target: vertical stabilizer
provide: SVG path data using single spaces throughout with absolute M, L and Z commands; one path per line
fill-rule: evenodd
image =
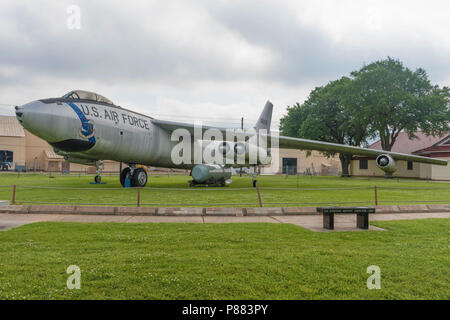
M 267 101 L 263 110 L 259 118 L 254 127 L 256 131 L 263 129 L 267 130 L 267 133 L 271 132 L 270 131 L 271 121 L 272 117 L 273 105 L 270 101 Z

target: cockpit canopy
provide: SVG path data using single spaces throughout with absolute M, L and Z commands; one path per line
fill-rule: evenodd
M 95 93 L 82 90 L 76 90 L 68 93 L 63 96 L 63 98 L 75 99 L 86 100 L 90 100 L 114 105 L 113 104 L 113 102 L 105 97 Z

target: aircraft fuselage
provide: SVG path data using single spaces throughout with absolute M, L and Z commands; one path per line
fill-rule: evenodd
M 97 103 L 90 101 L 83 101 L 71 99 L 56 98 L 34 101 L 23 106 L 17 111 L 19 120 L 26 129 L 45 140 L 56 149 L 74 156 L 94 160 L 98 159 L 157 166 L 166 166 L 171 162 L 170 153 L 174 144 L 168 132 L 157 127 L 151 122 L 152 118 L 126 109 L 104 103 Z M 178 167 L 186 167 L 184 164 Z

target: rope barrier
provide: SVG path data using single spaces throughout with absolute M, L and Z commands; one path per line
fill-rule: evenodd
M 450 203 L 450 200 L 387 200 L 383 201 L 379 201 L 379 203 L 414 203 L 439 202 L 445 202 Z
M 205 189 L 195 188 L 196 187 L 190 188 L 173 188 L 169 187 L 165 188 L 159 187 L 161 188 L 155 187 L 146 187 L 140 189 L 145 191 L 156 190 L 162 190 L 185 191 L 232 191 L 251 190 L 255 189 L 251 187 L 245 188 L 222 188 L 214 187 Z M 29 189 L 33 189 L 66 190 L 85 190 L 96 191 L 119 190 L 137 190 L 137 187 L 123 188 L 93 188 L 95 187 L 88 188 L 84 188 L 62 187 L 52 187 L 30 186 L 26 186 L 16 185 L 17 188 Z M 11 188 L 13 186 L 7 186 Z
M 20 203 L 27 204 L 43 204 L 62 205 L 74 205 L 72 206 L 79 205 L 83 205 L 102 206 L 125 206 L 123 205 L 130 206 L 134 206 L 137 204 L 135 203 L 87 203 L 59 202 L 48 202 L 28 201 L 20 201 Z
M 334 204 L 342 204 L 361 203 L 373 203 L 373 201 L 351 201 L 347 202 L 264 202 L 265 205 L 269 204 L 291 204 L 310 205 L 315 205 Z
M 170 187 L 166 188 L 162 187 L 146 187 L 146 188 L 141 189 L 146 191 L 153 190 L 164 190 L 185 191 L 233 191 L 250 190 L 254 190 L 254 188 L 253 187 L 241 188 L 224 188 L 216 187 L 200 188 L 196 187 L 188 188 L 174 188 Z
M 382 189 L 395 190 L 395 189 L 402 190 L 446 190 L 450 189 L 450 185 L 449 187 L 422 187 L 424 188 L 418 187 L 396 187 L 380 186 L 382 187 L 378 187 L 378 189 Z
M 141 203 L 141 205 L 148 206 L 166 206 L 170 207 L 177 206 L 179 207 L 188 206 L 202 207 L 229 206 L 239 207 L 246 206 L 258 206 L 258 203 L 254 202 L 256 203 L 174 203 L 170 204 L 164 203 Z
M 158 190 L 190 191 L 233 191 L 252 190 L 256 189 L 252 187 L 238 188 L 222 188 L 218 187 L 202 188 L 198 188 L 194 187 L 190 188 L 158 187 L 146 187 L 140 189 L 145 191 Z M 289 188 L 265 187 L 261 187 L 260 190 L 276 190 L 299 191 L 322 191 L 345 190 L 364 190 L 373 189 L 373 186 L 362 187 L 353 187 L 331 188 L 294 188 L 296 187 Z M 119 190 L 136 190 L 136 187 L 124 188 L 97 188 L 93 187 L 89 188 L 60 187 L 29 186 L 17 185 L 16 188 L 29 189 L 70 190 L 83 190 L 96 191 Z M 450 189 L 450 187 L 378 187 L 378 189 L 409 190 L 445 190 Z M 0 188 L 11 188 L 14 186 L 10 185 L 8 186 L 0 186 Z
M 353 187 L 333 188 L 294 188 L 296 187 L 288 188 L 266 187 L 263 187 L 259 189 L 261 190 L 288 190 L 297 191 L 295 190 L 302 191 L 316 191 L 339 190 L 354 190 L 369 189 L 373 189 L 373 186 L 370 186 L 366 187 Z
M 166 206 L 170 207 L 177 206 L 195 206 L 199 207 L 218 206 L 235 206 L 240 207 L 248 205 L 253 206 L 258 206 L 258 203 L 253 203 L 141 203 L 141 206 Z M 49 202 L 27 201 L 20 201 L 20 203 L 27 204 L 41 204 L 64 205 L 82 205 L 105 206 L 135 206 L 137 203 L 84 203 L 62 202 Z M 350 201 L 348 202 L 264 202 L 265 205 L 284 205 L 282 204 L 291 205 L 293 204 L 298 205 L 318 205 L 341 204 L 358 204 L 373 203 L 373 201 Z M 427 200 L 419 201 L 397 200 L 393 200 L 391 201 L 381 201 L 378 203 L 415 203 L 450 202 L 450 200 Z
M 145 205 L 148 206 L 206 206 L 204 207 L 211 206 L 223 206 L 227 205 L 232 206 L 253 205 L 257 205 L 257 203 L 217 203 L 211 204 L 213 203 L 174 203 L 170 204 L 164 203 L 141 203 L 141 206 Z M 19 203 L 28 204 L 43 204 L 66 205 L 83 205 L 104 206 L 135 206 L 137 203 L 82 203 L 60 202 L 49 202 L 27 201 L 22 201 Z
M 57 190 L 81 190 L 98 191 L 117 190 L 135 190 L 138 188 L 83 188 L 63 187 L 51 187 L 31 186 L 24 186 L 18 185 L 15 187 L 19 188 L 28 189 L 38 189 Z M 11 187 L 13 186 L 8 186 Z
M 233 191 L 241 192 L 242 191 L 250 191 L 254 192 L 259 190 L 251 187 L 243 188 L 219 188 L 215 187 L 211 188 L 177 188 L 169 187 L 165 188 L 161 187 L 133 188 L 97 188 L 93 187 L 87 188 L 63 187 L 31 186 L 13 185 L 1 185 L 0 188 L 13 188 L 12 204 L 16 204 L 16 193 L 17 189 L 28 189 L 59 190 L 90 191 L 98 191 L 131 190 L 137 191 L 137 205 L 152 206 L 168 206 L 172 207 L 177 206 L 211 206 L 215 207 L 222 206 L 235 206 L 239 207 L 246 206 L 258 206 L 258 202 L 236 203 L 145 203 L 141 202 L 141 192 L 158 191 Z M 388 200 L 378 201 L 377 196 L 377 189 L 396 190 L 445 190 L 450 189 L 450 187 L 381 187 L 361 186 L 359 187 L 325 188 L 281 188 L 271 187 L 261 188 L 262 191 L 276 190 L 293 191 L 300 193 L 303 191 L 331 191 L 354 190 L 369 190 L 374 189 L 375 205 L 381 203 L 385 204 L 390 203 L 450 203 L 450 200 Z M 300 206 L 307 205 L 326 205 L 361 204 L 374 203 L 372 199 L 364 201 L 345 201 L 307 202 L 295 201 L 275 202 L 264 202 L 258 191 L 259 207 L 274 205 L 296 205 Z M 18 202 L 24 204 L 39 204 L 62 205 L 82 205 L 105 206 L 135 206 L 136 202 L 132 203 L 113 203 L 69 202 L 35 201 L 19 201 Z
M 159 190 L 188 191 L 233 191 L 252 190 L 256 189 L 252 187 L 240 188 L 222 188 L 218 187 L 204 188 L 197 188 L 195 187 L 191 188 L 155 187 L 147 187 L 140 190 L 146 190 L 144 191 Z M 17 185 L 16 188 L 29 189 L 38 189 L 61 190 L 93 190 L 97 191 L 118 190 L 136 190 L 136 187 L 124 188 L 85 188 L 63 187 L 53 187 L 31 186 L 25 186 Z M 373 187 L 365 187 L 343 188 L 285 188 L 268 187 L 264 188 L 260 188 L 260 190 L 278 190 L 301 191 L 310 191 L 343 190 L 371 189 Z M 5 186 L 8 187 L 13 187 L 11 186 Z

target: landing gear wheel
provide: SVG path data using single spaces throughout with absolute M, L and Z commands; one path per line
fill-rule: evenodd
M 130 177 L 129 176 L 131 171 L 132 170 L 129 167 L 125 168 L 121 171 L 120 176 L 120 182 L 123 187 L 125 187 L 125 179 Z
M 257 180 L 255 179 L 256 180 L 252 180 L 253 186 L 253 188 L 256 188 L 257 186 Z
M 148 177 L 146 171 L 142 168 L 137 168 L 139 169 L 135 169 L 134 172 L 132 179 L 132 183 L 133 187 L 145 187 L 147 183 Z
M 101 176 L 100 175 L 96 175 L 94 179 L 96 184 L 100 184 L 101 182 Z

